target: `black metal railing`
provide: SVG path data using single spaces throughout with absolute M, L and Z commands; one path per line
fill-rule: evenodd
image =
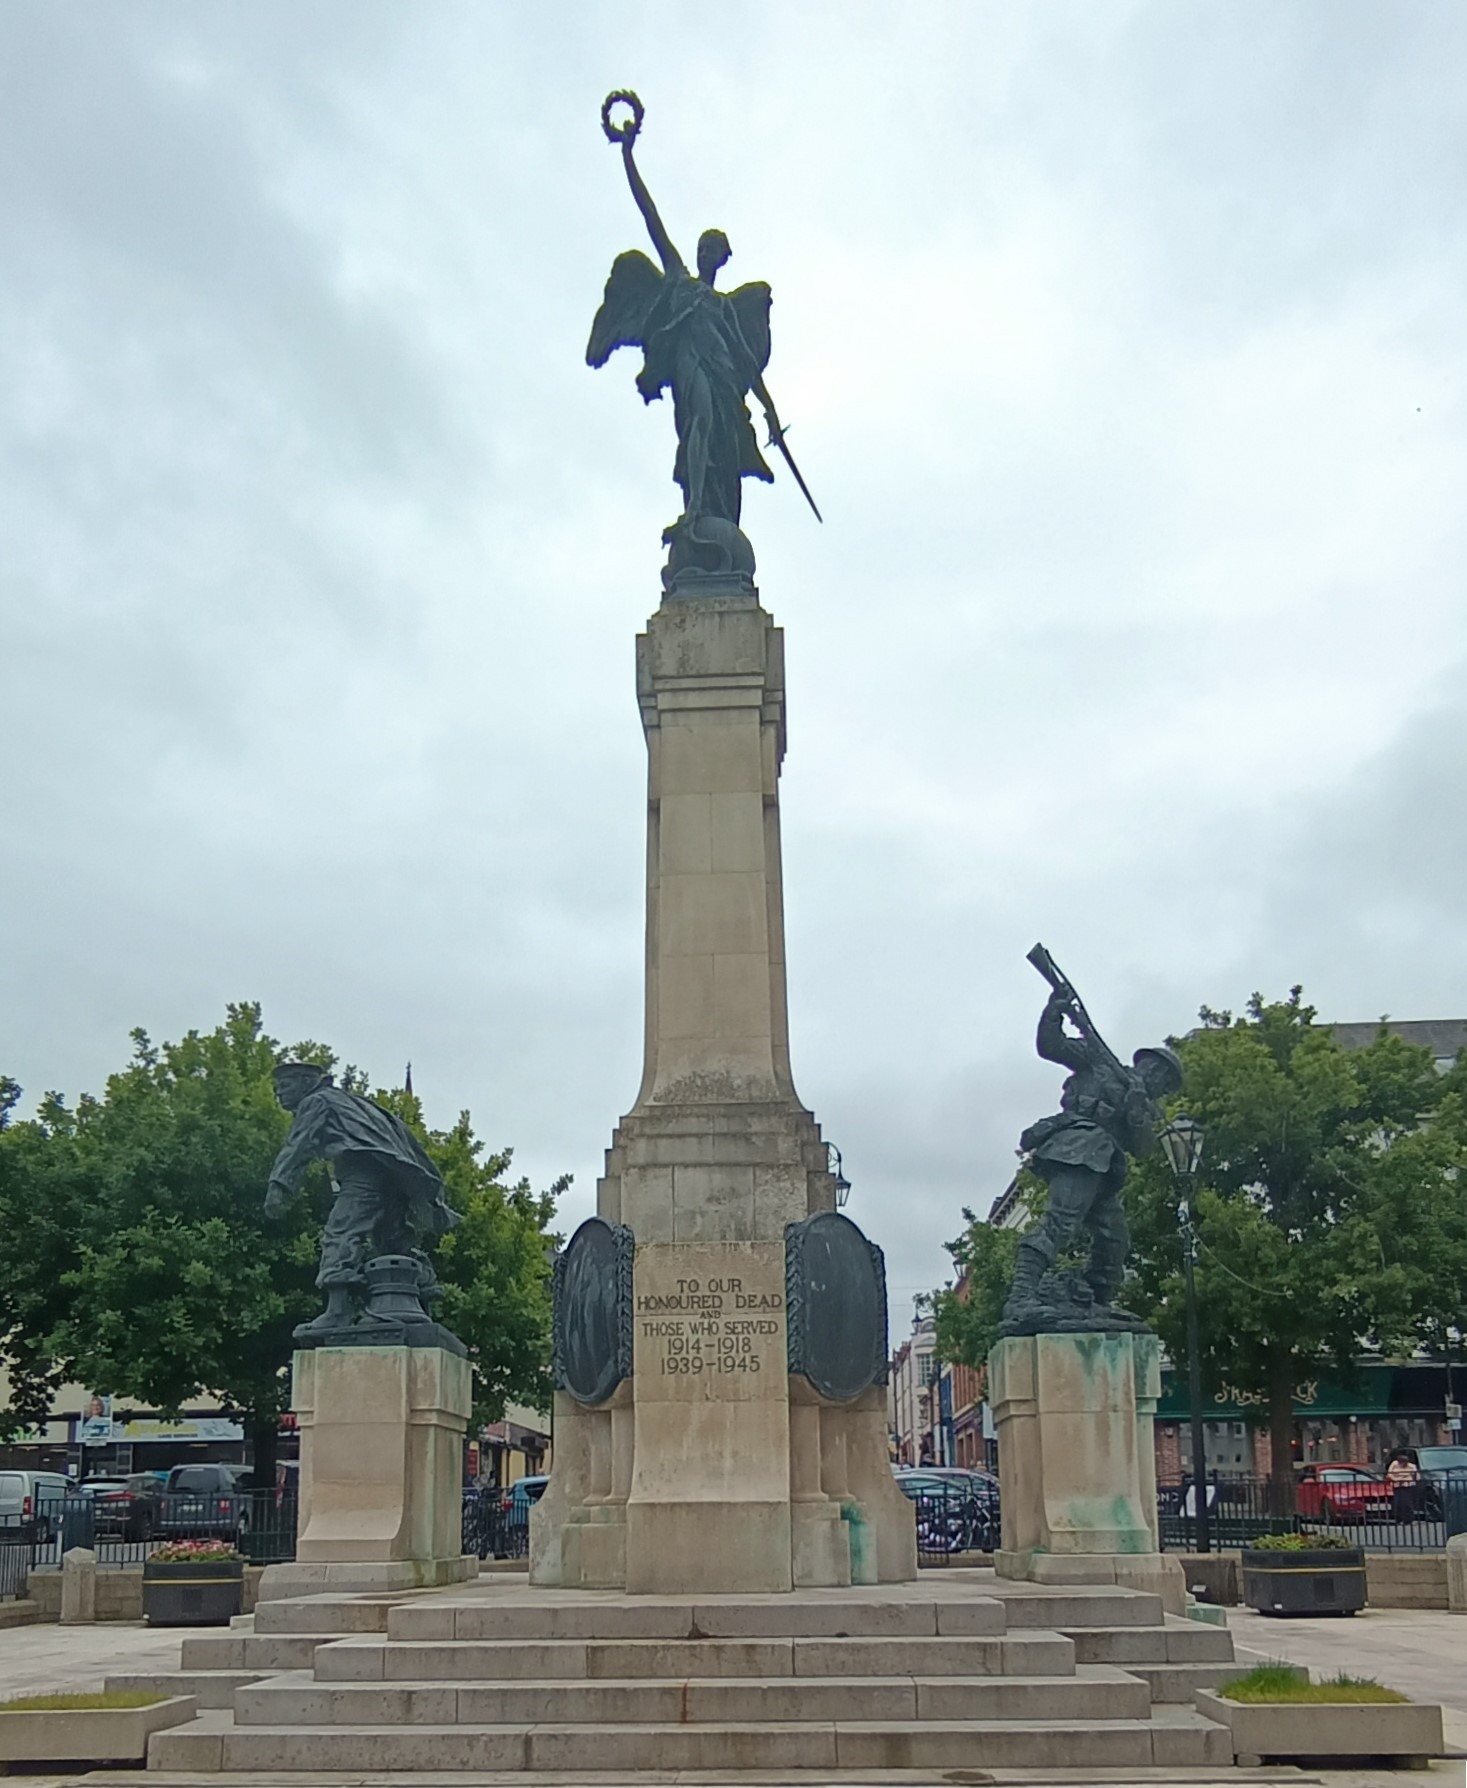
M 1281 1515 L 1277 1487 L 1267 1478 L 1221 1478 L 1207 1482 L 1207 1507 L 1211 1548 L 1224 1551 L 1252 1545 L 1265 1536 L 1290 1533 L 1327 1534 L 1373 1551 L 1441 1551 L 1450 1537 L 1467 1531 L 1467 1472 L 1425 1473 L 1418 1484 L 1394 1489 L 1382 1480 L 1354 1480 L 1341 1484 L 1301 1478 L 1293 1486 L 1294 1512 Z M 1165 1550 L 1195 1551 L 1199 1537 L 1195 1488 L 1189 1484 L 1162 1486 L 1157 1494 L 1161 1544 Z
M 914 1497 L 919 1567 L 949 1566 L 959 1555 L 995 1551 L 999 1543 L 999 1514 L 997 1498 L 970 1492 L 965 1487 L 955 1486 L 950 1491 L 926 1492 Z
M 59 1565 L 66 1552 L 79 1547 L 95 1551 L 99 1565 L 115 1567 L 142 1563 L 162 1544 L 178 1541 L 216 1539 L 234 1545 L 249 1562 L 263 1565 L 295 1558 L 297 1498 L 274 1490 L 242 1490 L 223 1494 L 172 1492 L 126 1499 L 77 1494 L 43 1505 L 38 1517 L 27 1524 L 32 1566 Z
M 529 1547 L 528 1503 L 491 1488 L 464 1490 L 462 1510 L 462 1544 L 465 1552 L 483 1559 L 513 1559 L 527 1556 Z
M 0 1600 L 25 1597 L 30 1567 L 32 1542 L 28 1524 L 15 1517 L 0 1517 Z

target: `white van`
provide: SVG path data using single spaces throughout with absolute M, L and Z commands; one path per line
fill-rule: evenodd
M 61 1507 L 71 1490 L 70 1480 L 61 1473 L 0 1469 L 0 1527 L 33 1526 L 36 1539 L 49 1539 L 60 1526 Z

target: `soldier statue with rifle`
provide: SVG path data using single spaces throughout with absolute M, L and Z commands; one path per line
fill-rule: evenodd
M 1053 989 L 1038 1024 L 1036 1047 L 1040 1057 L 1069 1069 L 1058 1112 L 1028 1127 L 1019 1140 L 1028 1165 L 1049 1187 L 1048 1203 L 1040 1222 L 1019 1242 L 1016 1272 L 1000 1329 L 1007 1335 L 1073 1330 L 1143 1329 L 1141 1319 L 1114 1307 L 1129 1249 L 1129 1233 L 1119 1195 L 1130 1154 L 1139 1156 L 1153 1147 L 1162 1101 L 1181 1088 L 1182 1066 L 1174 1051 L 1163 1044 L 1137 1050 L 1127 1068 L 1105 1043 L 1073 988 L 1040 944 L 1027 957 Z M 1089 1235 L 1089 1262 L 1080 1274 L 1054 1271 L 1056 1261 L 1078 1241 L 1083 1230 Z
M 790 452 L 763 374 L 770 355 L 770 286 L 756 281 L 724 293 L 715 288 L 716 275 L 731 256 L 730 244 L 721 229 L 705 230 L 698 241 L 694 274 L 674 245 L 636 165 L 633 151 L 645 111 L 635 93 L 615 92 L 602 105 L 602 127 L 609 141 L 620 147 L 628 182 L 662 267 L 635 249 L 616 256 L 591 332 L 585 358 L 592 367 L 603 366 L 618 346 L 641 347 L 645 359 L 635 384 L 646 403 L 671 390 L 678 444 L 673 477 L 683 493 L 683 513 L 663 533 L 670 555 L 662 577 L 669 594 L 717 593 L 750 583 L 754 567 L 753 549 L 740 528 L 742 479 L 773 480 L 755 434 L 745 399 L 756 396 L 769 428 L 768 446 L 777 449 L 819 520 L 819 513 Z

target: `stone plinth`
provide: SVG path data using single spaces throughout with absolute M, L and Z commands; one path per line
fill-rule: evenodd
M 783 637 L 753 595 L 665 600 L 637 644 L 637 687 L 649 759 L 644 1073 L 637 1099 L 614 1133 L 598 1189 L 598 1215 L 633 1232 L 633 1373 L 597 1406 L 558 1392 L 552 1481 L 531 1515 L 531 1581 L 540 1584 L 652 1591 L 752 1592 L 914 1577 L 914 1517 L 889 1472 L 884 1397 L 878 1386 L 841 1404 L 820 1397 L 786 1370 L 785 1228 L 836 1204 L 821 1130 L 794 1090 L 789 1058 L 778 785 L 785 745 Z
M 267 1568 L 259 1590 L 262 1601 L 316 1591 L 408 1588 L 458 1581 L 477 1572 L 477 1560 L 462 1556 L 462 1447 L 471 1405 L 471 1372 L 467 1359 L 440 1347 L 326 1347 L 297 1351 L 293 1361 L 293 1404 L 300 1431 L 299 1528 L 295 1562 Z
M 1448 1607 L 1453 1612 L 1467 1613 L 1467 1534 L 1459 1534 L 1449 1538 L 1446 1545 L 1446 1561 L 1448 1596 Z
M 1161 1554 L 1157 1521 L 1153 1429 L 1160 1384 L 1160 1354 L 1157 1339 L 1148 1333 L 1066 1334 L 1002 1339 L 989 1356 L 988 1385 L 997 1431 L 1002 1503 L 1002 1548 L 995 1562 L 999 1576 L 1047 1584 L 1115 1583 L 1160 1594 L 1170 1612 L 1182 1612 L 1186 1588 L 1178 1562 Z

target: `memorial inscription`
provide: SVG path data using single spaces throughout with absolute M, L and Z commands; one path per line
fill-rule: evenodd
M 775 1260 L 758 1257 L 771 1251 L 735 1246 L 677 1250 L 678 1259 L 658 1261 L 655 1273 L 639 1269 L 633 1316 L 637 1373 L 666 1381 L 702 1381 L 712 1395 L 740 1395 L 739 1382 L 773 1374 L 777 1379 L 785 1370 L 785 1292 L 774 1271 Z M 728 1251 L 738 1259 L 721 1264 L 716 1256 Z

